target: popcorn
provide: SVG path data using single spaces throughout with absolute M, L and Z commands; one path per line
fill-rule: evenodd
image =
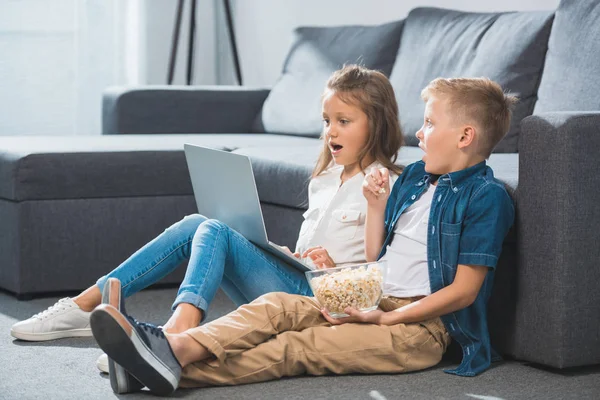
M 355 268 L 345 268 L 335 272 L 318 276 L 311 279 L 310 282 L 317 300 L 326 308 L 333 317 L 339 317 L 348 316 L 344 312 L 345 307 L 351 307 L 363 311 L 372 310 L 377 307 L 382 295 L 383 277 L 382 272 L 378 265 L 374 264 Z
M 384 194 L 386 193 L 386 189 L 382 187 L 382 188 L 379 189 L 378 193 L 380 194 Z

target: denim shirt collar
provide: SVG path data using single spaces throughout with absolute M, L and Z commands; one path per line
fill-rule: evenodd
M 455 192 L 459 191 L 462 183 L 463 183 L 471 177 L 484 171 L 487 165 L 485 160 L 465 169 L 441 175 L 426 173 L 420 181 L 415 185 L 421 186 L 424 184 L 429 183 L 433 180 L 437 179 L 437 185 L 442 187 L 448 185 Z M 424 161 L 419 161 L 417 164 L 425 165 Z

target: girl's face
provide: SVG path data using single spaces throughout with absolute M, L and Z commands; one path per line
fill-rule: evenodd
M 358 160 L 359 151 L 366 145 L 369 134 L 368 117 L 360 108 L 354 105 L 343 102 L 334 91 L 329 90 L 324 96 L 322 106 L 322 115 L 324 123 L 324 138 L 336 164 L 343 165 L 347 175 L 357 173 L 361 170 Z M 365 160 L 368 166 L 370 160 Z

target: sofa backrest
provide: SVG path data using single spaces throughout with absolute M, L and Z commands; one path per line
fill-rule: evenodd
M 264 131 L 270 133 L 289 134 L 313 137 L 319 137 L 322 131 L 321 104 L 321 97 L 327 80 L 333 72 L 346 64 L 358 63 L 366 67 L 379 70 L 388 76 L 394 64 L 402 30 L 403 20 L 377 26 L 306 27 L 296 28 L 295 39 L 284 64 L 282 75 L 271 90 L 263 106 L 259 119 L 255 125 L 255 131 Z
M 532 114 L 539 82 L 542 71 L 554 12 L 473 13 L 433 8 L 418 8 L 411 11 L 406 19 L 395 65 L 390 76 L 398 101 L 401 121 L 408 145 L 418 145 L 415 134 L 422 125 L 424 104 L 420 97 L 421 90 L 432 80 L 438 77 L 487 77 L 496 81 L 506 90 L 518 96 L 520 100 L 514 111 L 511 127 L 506 137 L 497 145 L 495 152 L 518 152 L 519 123 L 525 117 Z
M 538 92 L 538 99 L 534 110 L 535 114 L 551 111 L 595 111 L 600 110 L 600 0 L 562 0 L 557 10 L 550 37 L 543 75 Z

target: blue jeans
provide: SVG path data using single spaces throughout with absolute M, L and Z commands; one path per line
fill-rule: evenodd
M 118 278 L 121 282 L 124 296 L 127 297 L 157 282 L 176 268 L 185 260 L 189 259 L 187 270 L 173 306 L 173 310 L 181 303 L 189 303 L 202 310 L 204 320 L 208 307 L 220 286 L 237 306 L 247 303 L 266 293 L 280 291 L 294 294 L 313 295 L 304 274 L 272 255 L 255 246 L 242 236 L 220 221 L 208 219 L 201 215 L 195 214 L 186 217 L 168 228 L 160 235 L 133 254 L 117 268 L 98 280 L 96 284 L 102 292 L 105 283 L 108 278 Z

